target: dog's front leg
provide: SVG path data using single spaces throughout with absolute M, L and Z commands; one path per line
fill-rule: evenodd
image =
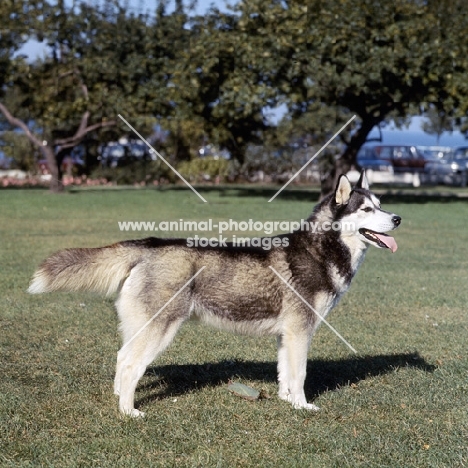
M 307 356 L 311 338 L 311 334 L 306 331 L 300 333 L 286 332 L 278 338 L 278 369 L 279 391 L 279 397 L 290 402 L 296 409 L 306 409 L 316 411 L 320 410 L 317 406 L 306 401 L 304 386 L 306 376 Z

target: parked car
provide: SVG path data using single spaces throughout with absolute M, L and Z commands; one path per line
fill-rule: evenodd
M 397 173 L 405 172 L 420 173 L 424 172 L 424 168 L 428 160 L 421 151 L 420 152 L 416 146 L 404 146 L 383 145 L 379 146 L 375 146 L 374 150 L 377 156 L 381 160 L 387 161 L 392 164 L 394 172 Z
M 369 147 L 362 147 L 358 152 L 356 161 L 359 169 L 364 170 L 382 171 L 387 172 L 393 174 L 393 166 L 391 162 L 385 159 L 381 159 L 375 150 L 375 147 L 367 146 Z
M 444 154 L 442 158 L 432 161 L 425 166 L 425 171 L 430 181 L 434 183 L 453 185 L 457 185 L 463 187 L 467 187 L 468 177 L 468 147 L 459 147 L 448 153 Z
M 436 160 L 438 160 L 448 153 L 452 152 L 452 148 L 443 146 L 418 146 L 417 148 L 419 152 L 423 155 L 425 159 L 429 162 Z

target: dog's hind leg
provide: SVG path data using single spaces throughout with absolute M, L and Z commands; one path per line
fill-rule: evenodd
M 118 354 L 117 358 L 116 375 L 114 385 L 114 392 L 119 395 L 119 408 L 122 413 L 133 417 L 144 416 L 144 413 L 134 408 L 134 395 L 139 380 L 143 376 L 148 365 L 169 346 L 178 330 L 184 321 L 184 318 L 180 318 L 171 322 L 167 320 L 149 324 L 146 328 L 136 335 L 122 347 Z
M 277 337 L 278 359 L 278 382 L 279 386 L 278 395 L 280 399 L 287 400 L 290 393 L 289 386 L 289 373 L 288 350 L 284 341 L 284 337 L 281 335 Z
M 140 411 L 134 408 L 134 397 L 136 386 L 150 363 L 169 346 L 175 335 L 182 324 L 190 315 L 188 297 L 181 295 L 167 307 L 167 301 L 158 296 L 144 296 L 148 299 L 143 303 L 141 299 L 142 295 L 132 282 L 132 274 L 122 288 L 121 294 L 116 304 L 120 322 L 120 328 L 123 338 L 123 345 L 118 353 L 115 379 L 114 384 L 114 393 L 119 395 L 119 408 L 122 413 L 135 417 L 145 415 Z

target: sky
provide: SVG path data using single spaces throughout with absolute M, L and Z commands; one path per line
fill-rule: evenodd
M 430 135 L 422 131 L 421 126 L 422 120 L 419 116 L 412 119 L 409 128 L 398 129 L 392 124 L 387 125 L 382 131 L 383 141 L 378 144 L 403 145 L 434 146 L 438 144 L 440 146 L 451 146 L 451 147 L 468 145 L 468 140 L 458 131 L 450 133 L 446 132 L 442 135 L 438 143 L 436 136 Z M 198 0 L 195 11 L 199 14 L 203 14 L 209 9 L 210 5 L 214 5 L 223 11 L 227 11 L 227 4 L 235 4 L 237 0 L 232 0 L 228 2 L 224 0 Z M 45 54 L 45 45 L 34 41 L 30 41 L 18 52 L 28 56 L 32 60 Z M 155 0 L 130 0 L 129 5 L 137 11 L 141 9 L 145 11 L 154 9 Z M 284 106 L 282 111 L 281 109 L 272 112 L 272 121 L 276 123 L 284 113 Z M 379 137 L 379 131 L 375 127 L 368 138 L 375 138 Z M 73 5 L 73 0 L 68 0 L 69 5 Z M 96 3 L 96 0 L 90 0 L 90 3 Z M 169 5 L 169 12 L 171 7 L 172 1 Z

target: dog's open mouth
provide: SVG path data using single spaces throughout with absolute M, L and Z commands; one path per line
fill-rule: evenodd
M 394 238 L 386 234 L 382 233 L 378 233 L 369 229 L 361 228 L 358 232 L 365 237 L 370 241 L 378 246 L 382 248 L 386 248 L 390 249 L 394 253 L 397 249 L 397 244 Z

